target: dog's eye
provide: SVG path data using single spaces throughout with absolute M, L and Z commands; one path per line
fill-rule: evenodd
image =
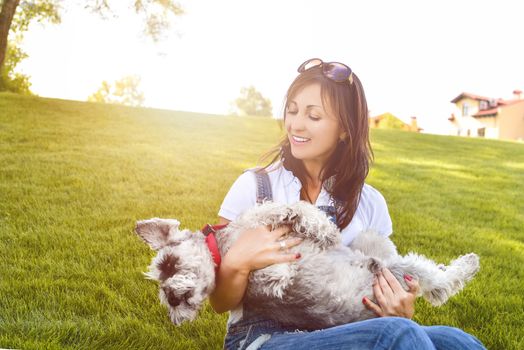
M 174 255 L 166 254 L 161 262 L 159 262 L 157 266 L 160 272 L 159 280 L 164 281 L 178 272 L 179 268 L 177 265 L 179 263 L 179 259 L 178 257 Z

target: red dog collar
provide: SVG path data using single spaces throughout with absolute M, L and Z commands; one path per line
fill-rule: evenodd
M 206 237 L 205 241 L 212 255 L 215 266 L 215 270 L 218 270 L 221 262 L 221 258 L 216 239 L 214 234 L 215 232 L 224 228 L 228 225 L 227 224 L 219 225 L 214 225 L 206 224 L 201 231 L 204 235 Z

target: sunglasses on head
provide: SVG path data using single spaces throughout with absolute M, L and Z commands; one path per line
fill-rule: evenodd
M 302 73 L 309 69 L 314 67 L 321 66 L 323 74 L 328 78 L 336 82 L 340 82 L 349 81 L 351 85 L 353 82 L 353 76 L 351 68 L 344 64 L 339 62 L 324 62 L 318 58 L 313 58 L 307 60 L 298 67 L 298 72 Z

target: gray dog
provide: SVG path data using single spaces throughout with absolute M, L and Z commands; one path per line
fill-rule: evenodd
M 225 255 L 231 246 L 244 230 L 262 225 L 268 225 L 273 228 L 289 224 L 293 229 L 287 236 L 304 238 L 300 244 L 288 250 L 292 252 L 300 252 L 302 256 L 297 262 L 276 264 L 251 272 L 243 303 L 252 309 L 285 325 L 303 329 L 319 329 L 375 317 L 374 313 L 364 307 L 360 301 L 365 296 L 374 301 L 372 286 L 374 274 L 384 267 L 388 268 L 407 291 L 402 275 L 409 274 L 419 281 L 420 289 L 419 294 L 435 306 L 445 303 L 448 298 L 460 291 L 479 269 L 479 257 L 472 253 L 454 259 L 449 266 L 439 265 L 421 255 L 410 253 L 405 256 L 400 256 L 391 240 L 372 231 L 364 231 L 348 247 L 341 245 L 339 229 L 322 211 L 307 202 L 301 201 L 291 205 L 266 202 L 249 210 L 215 234 L 221 256 Z M 179 230 L 178 220 L 154 218 L 137 222 L 135 231 L 157 252 L 146 275 L 160 283 L 159 300 L 168 307 L 171 320 L 175 324 L 194 319 L 203 303 L 215 286 L 215 263 L 201 231 Z

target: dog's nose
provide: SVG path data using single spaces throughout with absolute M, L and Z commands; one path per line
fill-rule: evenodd
M 168 303 L 173 307 L 177 307 L 182 301 L 182 299 L 177 296 L 171 289 L 167 288 L 163 288 L 163 290 L 166 296 Z

